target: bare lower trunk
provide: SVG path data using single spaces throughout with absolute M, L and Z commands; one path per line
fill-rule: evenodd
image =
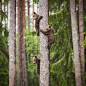
M 30 11 L 29 7 L 30 9 L 30 0 L 28 0 L 27 7 L 28 5 L 28 17 L 30 13 L 29 9 Z
M 0 11 L 2 8 L 2 4 L 0 2 Z
M 83 35 L 84 30 L 83 17 L 83 0 L 79 0 L 79 27 L 80 39 L 80 52 L 81 62 L 81 66 L 82 78 L 85 74 L 85 61 L 84 48 L 82 47 L 84 39 L 84 33 Z M 83 82 L 84 82 L 84 81 L 83 80 Z
M 28 83 L 28 70 L 27 72 L 28 68 L 27 59 L 27 54 L 26 54 L 25 55 L 25 86 L 29 86 Z M 25 49 L 25 54 L 26 52 L 26 51 Z
M 16 33 L 16 0 L 11 0 L 10 3 L 10 23 L 9 36 L 9 86 L 16 86 L 16 37 L 15 39 Z
M 70 5 L 71 13 L 71 17 L 72 31 L 73 45 L 74 57 L 75 71 L 75 76 L 76 86 L 82 86 L 81 77 L 81 70 L 80 63 L 79 50 L 78 36 L 78 31 L 77 20 L 75 8 L 75 0 L 70 0 Z
M 49 61 L 50 57 L 50 53 L 47 47 L 48 45 L 48 36 L 46 36 L 42 33 L 40 33 L 40 86 L 50 86 L 50 59 Z M 43 16 L 43 18 L 40 22 L 40 29 L 43 29 L 44 30 L 46 26 L 49 22 L 49 11 L 48 6 L 49 8 L 48 0 L 39 0 L 39 12 L 40 16 Z
M 22 67 L 23 68 L 22 60 L 23 56 L 22 58 L 23 48 L 22 49 L 23 44 L 23 0 L 18 0 L 18 33 L 20 37 L 18 39 L 18 86 L 23 86 L 24 82 L 23 75 L 22 69 L 23 71 Z
M 28 18 L 29 16 L 28 24 L 28 28 L 30 24 L 30 8 L 29 10 L 30 6 L 30 0 L 28 0 L 27 4 L 28 8 Z
M 0 6 L 1 14 L 0 19 L 1 24 L 2 22 L 2 2 L 1 0 Z M 2 28 L 1 25 L 0 28 Z
M 27 73 L 28 68 L 27 65 L 28 67 L 27 63 L 27 59 L 26 46 L 26 39 L 23 39 L 23 45 L 24 53 L 23 51 L 24 55 L 24 63 L 25 67 L 24 65 L 25 72 L 24 76 L 25 74 L 25 86 L 28 86 L 28 71 Z M 23 0 L 23 21 L 24 27 L 23 25 L 24 32 L 24 36 L 22 37 L 26 36 L 25 30 L 26 28 L 26 21 L 25 8 L 25 0 Z

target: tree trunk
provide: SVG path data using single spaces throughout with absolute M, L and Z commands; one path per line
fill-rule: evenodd
M 28 29 L 30 26 L 30 8 L 29 10 L 30 6 L 30 0 L 28 0 L 27 4 L 28 8 L 28 18 L 29 16 L 28 23 Z
M 2 2 L 1 0 L 0 6 L 1 14 L 0 19 L 1 24 L 2 22 Z M 0 28 L 2 28 L 2 25 L 0 25 Z
M 0 2 L 0 11 L 2 8 L 2 4 Z
M 7 5 L 7 16 L 8 14 L 8 3 Z M 8 18 L 7 20 L 7 29 L 8 27 Z
M 34 1 L 33 3 L 33 13 L 34 11 Z M 32 23 L 33 25 L 33 29 L 34 27 L 34 19 Z
M 84 39 L 84 33 L 83 35 L 84 31 L 83 18 L 83 0 L 79 0 L 79 28 L 80 40 L 80 53 L 81 61 L 81 65 L 82 77 L 85 75 L 85 59 L 84 56 L 85 58 L 84 52 L 84 48 L 82 47 Z M 83 82 L 84 82 L 84 81 L 83 80 Z
M 18 0 L 18 33 L 20 37 L 18 39 L 18 86 L 24 86 L 24 82 L 23 71 L 23 62 L 22 64 L 23 58 L 23 5 L 24 1 L 22 0 Z
M 27 70 L 28 70 L 27 60 L 26 47 L 26 40 L 24 38 L 23 42 L 24 40 L 23 45 L 24 53 L 23 51 L 24 55 L 24 59 L 25 71 L 25 86 L 28 86 L 28 74 Z M 24 32 L 24 36 L 26 36 L 25 32 L 26 26 L 26 21 L 25 8 L 25 0 L 24 0 L 23 5 L 24 9 L 23 7 L 23 21 L 24 27 L 23 25 Z
M 30 0 L 28 0 L 27 4 L 28 8 L 28 17 L 30 13 L 29 9 L 30 7 L 30 6 L 29 2 L 30 4 Z
M 70 5 L 71 13 L 71 17 L 72 31 L 73 45 L 74 57 L 75 71 L 75 76 L 76 86 L 82 86 L 81 77 L 81 73 L 80 62 L 79 53 L 79 49 L 78 36 L 78 30 L 77 19 L 75 9 L 75 0 L 70 0 Z
M 47 47 L 48 45 L 48 36 L 47 36 L 40 32 L 40 86 L 50 86 L 50 49 L 49 51 Z M 49 3 L 48 2 L 50 1 L 46 0 L 39 0 L 39 12 L 40 16 L 43 16 L 43 18 L 40 22 L 40 29 L 43 29 L 43 31 L 48 23 L 49 25 L 49 10 L 48 6 L 49 8 Z
M 16 33 L 16 0 L 10 0 L 10 24 L 9 37 L 9 86 L 16 86 L 16 37 L 15 39 Z
M 0 19 L 1 24 L 2 22 L 2 2 L 1 0 L 0 6 L 1 14 Z M 2 24 L 0 27 L 1 28 L 2 28 Z

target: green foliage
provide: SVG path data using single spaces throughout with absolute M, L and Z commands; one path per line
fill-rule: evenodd
M 27 30 L 24 32 L 26 32 L 26 36 L 25 39 L 27 40 L 26 43 L 27 48 L 26 48 L 28 56 L 31 52 L 33 52 L 33 55 L 38 55 L 39 51 L 39 38 L 40 37 L 36 36 L 36 32 L 33 31 L 29 31 L 29 29 L 25 29 Z
M 85 71 L 85 76 L 81 78 L 83 79 L 82 80 L 86 81 L 85 80 L 86 78 L 86 73 Z M 86 86 L 86 83 L 83 83 L 83 86 Z
M 19 33 L 18 35 L 17 33 L 16 38 L 20 37 Z
M 55 31 L 56 40 L 55 44 L 52 45 L 51 52 L 51 59 L 50 57 L 51 61 L 51 86 L 71 86 L 69 85 L 73 86 L 75 85 L 74 72 L 75 72 L 74 67 L 74 63 L 73 58 L 74 58 L 73 54 L 72 45 L 72 33 L 71 26 L 70 13 L 68 11 L 67 6 L 67 2 L 61 2 L 63 3 L 59 4 L 59 8 L 56 9 L 58 10 L 56 10 L 53 8 L 54 9 L 49 8 L 52 10 L 53 10 L 53 9 L 55 10 L 50 16 L 49 21 L 50 25 L 52 25 Z M 59 1 L 58 3 L 60 3 Z M 57 3 L 56 5 L 58 5 Z
M 83 33 L 85 36 L 84 43 L 83 41 L 83 46 L 82 47 L 86 48 L 86 25 L 84 23 L 84 33 Z M 86 13 L 84 13 L 84 21 L 86 24 Z M 86 7 L 84 7 L 85 8 L 86 10 Z
M 82 47 L 86 48 L 86 32 L 84 32 L 85 36 L 84 43 L 83 41 L 83 46 Z
M 75 86 L 75 77 L 74 60 L 73 50 L 72 35 L 71 22 L 70 13 L 70 9 L 69 0 L 49 0 L 49 10 L 51 13 L 51 15 L 49 17 L 49 24 L 52 25 L 55 31 L 56 40 L 55 45 L 54 43 L 51 47 L 50 54 L 50 76 L 51 74 L 50 80 L 51 86 Z M 35 44 L 32 45 L 32 43 L 37 43 L 39 44 L 40 43 L 36 42 L 38 40 L 34 37 L 35 39 L 34 42 L 32 41 L 33 37 L 34 36 L 35 36 L 32 31 L 29 30 L 28 35 L 26 39 L 28 39 L 27 48 L 27 53 L 31 55 L 32 56 L 36 54 L 36 52 L 31 50 L 34 49 L 32 48 L 40 50 L 34 46 Z M 33 80 L 37 80 L 34 72 L 35 70 L 35 66 L 34 68 L 32 63 L 31 63 L 27 66 L 29 67 L 28 70 L 31 74 L 30 79 L 32 80 L 33 77 Z M 86 14 L 84 10 L 84 21 L 86 24 Z M 85 35 L 85 40 L 83 44 L 83 45 L 86 49 L 86 37 Z M 76 0 L 76 7 L 78 7 L 78 0 Z M 36 3 L 38 3 L 38 0 L 32 0 Z M 86 31 L 86 26 L 84 23 L 85 33 Z M 33 86 L 33 83 L 29 82 L 32 83 L 29 85 Z M 86 10 L 86 6 L 84 5 L 85 10 Z M 30 61 L 32 61 L 32 58 L 30 58 Z M 34 35 L 32 37 L 32 35 L 30 34 L 32 34 Z M 86 77 L 82 78 L 85 79 Z M 85 0 L 83 1 L 86 2 Z M 37 86 L 39 85 L 34 85 Z M 84 84 L 83 86 L 85 86 Z M 78 15 L 78 12 L 77 13 Z M 34 53 L 31 53 L 32 52 Z
M 31 29 L 33 28 L 30 28 L 25 30 L 26 34 L 26 36 L 24 38 L 27 40 L 26 43 L 27 48 L 26 46 L 27 53 L 29 57 L 28 58 L 29 61 L 28 66 L 28 70 L 29 84 L 31 86 L 39 86 L 39 75 L 36 74 L 36 69 L 37 65 L 35 64 L 33 64 L 33 58 L 31 57 L 35 56 L 39 56 L 39 38 L 40 37 L 36 36 L 36 32 L 33 30 Z
M 33 0 L 33 2 L 38 3 L 40 1 L 38 0 Z
M 4 13 L 1 9 L 0 11 L 1 21 L 4 21 L 2 20 L 6 21 L 6 17 L 7 19 L 8 17 L 5 12 Z
M 49 9 L 51 12 L 55 12 L 53 13 L 60 11 L 58 10 L 64 9 L 65 5 L 66 5 L 66 1 L 64 0 L 50 0 L 49 3 Z
M 6 60 L 4 53 L 3 55 L 1 51 L 0 54 L 0 86 L 9 86 L 9 64 L 7 58 Z
M 4 0 L 6 4 L 7 2 L 7 5 L 10 0 Z
M 0 9 L 0 86 L 9 86 L 9 55 L 8 52 L 9 52 L 9 49 L 8 49 L 8 34 L 10 33 L 8 31 L 6 25 L 4 24 L 6 20 L 6 18 L 8 18 L 8 16 L 6 15 L 6 13 L 3 12 L 3 10 Z M 2 21 L 4 21 L 2 22 Z M 7 0 L 6 0 L 7 1 Z M 3 23 L 4 22 L 4 23 Z
M 36 70 L 37 66 L 36 64 L 33 64 L 32 58 L 28 59 L 31 61 L 28 63 L 28 68 L 29 80 L 29 85 L 32 86 L 39 86 L 39 75 L 36 74 Z
M 10 0 L 4 0 L 4 3 L 7 4 L 8 4 Z M 0 0 L 0 3 L 2 3 L 2 0 Z

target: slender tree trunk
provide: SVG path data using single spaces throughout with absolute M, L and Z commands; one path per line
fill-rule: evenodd
M 23 78 L 23 86 L 26 86 L 26 75 L 25 77 L 26 74 L 25 69 L 26 71 L 25 66 L 26 66 L 25 61 L 26 56 L 24 55 L 26 54 L 25 49 L 25 39 L 24 39 L 23 40 L 22 51 L 23 51 L 22 54 L 22 64 L 23 68 L 22 66 Z M 25 15 L 25 0 L 23 0 L 23 4 L 22 2 L 23 6 L 22 4 L 23 8 L 23 12 L 22 10 L 23 14 L 23 17 L 22 15 L 23 21 L 23 39 L 24 37 L 25 35 L 24 29 L 26 28 Z
M 24 38 L 23 42 L 24 41 L 23 45 L 24 53 L 24 60 L 25 64 L 24 62 L 25 68 L 25 86 L 28 86 L 28 74 L 27 70 L 28 70 L 27 60 L 26 47 L 26 40 Z M 23 19 L 24 27 L 23 25 L 24 32 L 24 36 L 26 36 L 25 32 L 26 26 L 26 21 L 25 8 L 25 0 L 24 0 L 23 7 L 24 5 L 23 11 L 24 9 L 23 14 Z
M 18 39 L 18 86 L 24 86 L 24 82 L 23 71 L 23 62 L 22 64 L 23 60 L 23 0 L 18 0 L 18 33 L 20 37 Z
M 5 0 L 4 2 L 4 14 L 5 12 Z
M 37 14 L 38 12 L 38 1 L 37 3 Z
M 10 24 L 9 37 L 9 86 L 16 86 L 16 37 L 15 39 L 16 33 L 16 0 L 10 0 Z
M 7 16 L 8 14 L 8 3 L 7 5 Z M 8 18 L 7 20 L 7 29 L 8 27 Z
M 34 11 L 34 1 L 33 3 L 33 13 Z M 34 19 L 32 23 L 33 25 L 33 29 L 34 27 Z
M 28 8 L 28 18 L 29 16 L 28 24 L 28 28 L 30 24 L 30 8 L 29 10 L 30 6 L 30 0 L 28 0 L 27 4 Z
M 25 59 L 24 46 L 24 40 L 23 38 L 22 50 L 22 77 L 23 83 L 22 81 L 22 86 L 25 86 L 25 78 L 24 80 L 25 76 L 25 70 L 24 72 L 25 68 Z
M 30 0 L 28 0 L 27 7 L 28 5 L 28 17 L 30 13 L 30 11 L 29 10 L 30 6 L 29 2 L 30 4 Z
M 0 6 L 1 16 L 0 17 L 0 21 L 2 24 L 2 3 L 1 1 Z M 0 28 L 2 28 L 1 25 Z
M 28 82 L 27 86 L 29 86 L 29 82 L 30 82 L 28 79 L 28 78 L 30 75 L 30 73 L 28 71 L 28 64 L 30 59 L 30 57 L 27 53 L 27 61 L 26 66 L 27 64 L 26 68 L 27 70 L 27 82 Z M 28 25 L 28 29 L 30 26 L 30 0 L 28 0 L 27 4 L 28 8 L 28 18 L 29 16 Z
M 0 11 L 2 8 L 2 4 L 0 2 Z
M 5 7 L 6 7 L 5 4 L 5 0 L 4 2 L 4 12 L 6 15 L 6 12 Z M 6 19 L 4 17 L 5 26 L 5 30 L 6 28 Z
M 50 49 L 49 51 L 47 47 L 48 45 L 48 36 L 47 36 L 42 33 L 40 33 L 40 86 L 50 86 Z M 43 18 L 40 22 L 40 28 L 44 30 L 47 24 L 49 24 L 49 10 L 48 6 L 49 8 L 49 3 L 48 2 L 50 1 L 46 0 L 39 0 L 39 12 L 40 16 L 43 16 Z
M 78 30 L 77 19 L 75 9 L 75 0 L 70 0 L 70 5 L 71 13 L 71 17 L 72 31 L 73 45 L 74 57 L 75 71 L 75 76 L 76 86 L 82 86 L 81 75 L 81 71 L 80 62 L 79 53 L 79 49 L 78 36 Z
M 28 86 L 28 70 L 27 72 L 28 68 L 27 59 L 26 49 L 25 51 L 25 86 Z
M 79 27 L 80 39 L 80 52 L 81 62 L 81 66 L 82 78 L 85 74 L 85 61 L 84 48 L 82 47 L 84 39 L 84 33 L 83 35 L 84 30 L 83 17 L 83 0 L 79 0 Z M 84 82 L 84 81 L 83 80 L 83 82 Z

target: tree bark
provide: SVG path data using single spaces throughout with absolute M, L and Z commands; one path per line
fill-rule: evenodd
M 30 6 L 30 0 L 28 0 L 27 4 L 28 8 L 28 18 L 29 16 L 28 23 L 28 29 L 30 25 L 30 8 L 29 10 Z
M 49 51 L 47 47 L 48 45 L 48 36 L 47 36 L 40 32 L 40 86 L 50 86 L 50 49 Z M 46 0 L 39 0 L 39 12 L 40 16 L 43 16 L 43 18 L 40 22 L 40 29 L 43 29 L 43 31 L 48 23 L 49 25 L 49 3 L 48 2 L 50 1 Z
M 34 1 L 33 3 L 33 13 L 34 11 Z M 34 27 L 34 19 L 32 23 L 33 25 L 33 29 Z
M 28 0 L 27 4 L 28 8 L 28 17 L 30 13 L 29 9 L 30 7 L 30 6 L 29 2 L 30 4 L 30 0 Z
M 82 86 L 81 75 L 81 70 L 80 63 L 79 50 L 78 36 L 78 29 L 77 20 L 75 6 L 75 0 L 70 0 L 70 5 L 71 13 L 71 17 L 72 31 L 73 45 L 74 58 L 75 70 L 75 76 L 76 86 Z
M 2 8 L 2 4 L 0 2 L 0 11 Z
M 23 8 L 24 6 L 23 5 L 24 1 L 22 0 L 18 0 L 18 33 L 20 37 L 18 39 L 18 86 L 24 86 L 24 79 L 23 75 L 24 77 L 23 72 L 23 63 L 22 63 L 24 59 L 23 56 L 23 32 L 24 34 L 23 28 L 24 24 L 23 23 Z
M 24 39 L 23 42 L 23 46 L 24 52 L 23 51 L 24 55 L 23 59 L 24 57 L 24 61 L 25 69 L 24 67 L 25 71 L 25 86 L 28 86 L 28 70 L 27 72 L 28 68 L 27 59 L 26 46 L 26 39 Z M 22 37 L 26 36 L 25 30 L 26 28 L 26 21 L 25 8 L 25 0 L 22 1 L 24 1 L 23 4 L 23 21 L 24 27 L 23 25 L 24 32 L 24 36 Z
M 7 16 L 8 14 L 8 3 L 7 5 Z M 7 29 L 8 27 L 8 18 L 7 20 Z
M 0 19 L 1 24 L 2 22 L 2 2 L 1 0 L 0 6 L 1 14 Z M 2 28 L 1 25 L 0 28 Z
M 10 0 L 10 24 L 9 37 L 9 86 L 16 86 L 16 0 Z
M 84 33 L 83 35 L 84 31 L 83 17 L 83 0 L 79 0 L 79 27 L 80 41 L 80 54 L 81 62 L 81 66 L 82 78 L 85 74 L 85 61 L 84 48 L 82 47 L 84 39 Z M 84 83 L 84 80 L 83 81 Z

